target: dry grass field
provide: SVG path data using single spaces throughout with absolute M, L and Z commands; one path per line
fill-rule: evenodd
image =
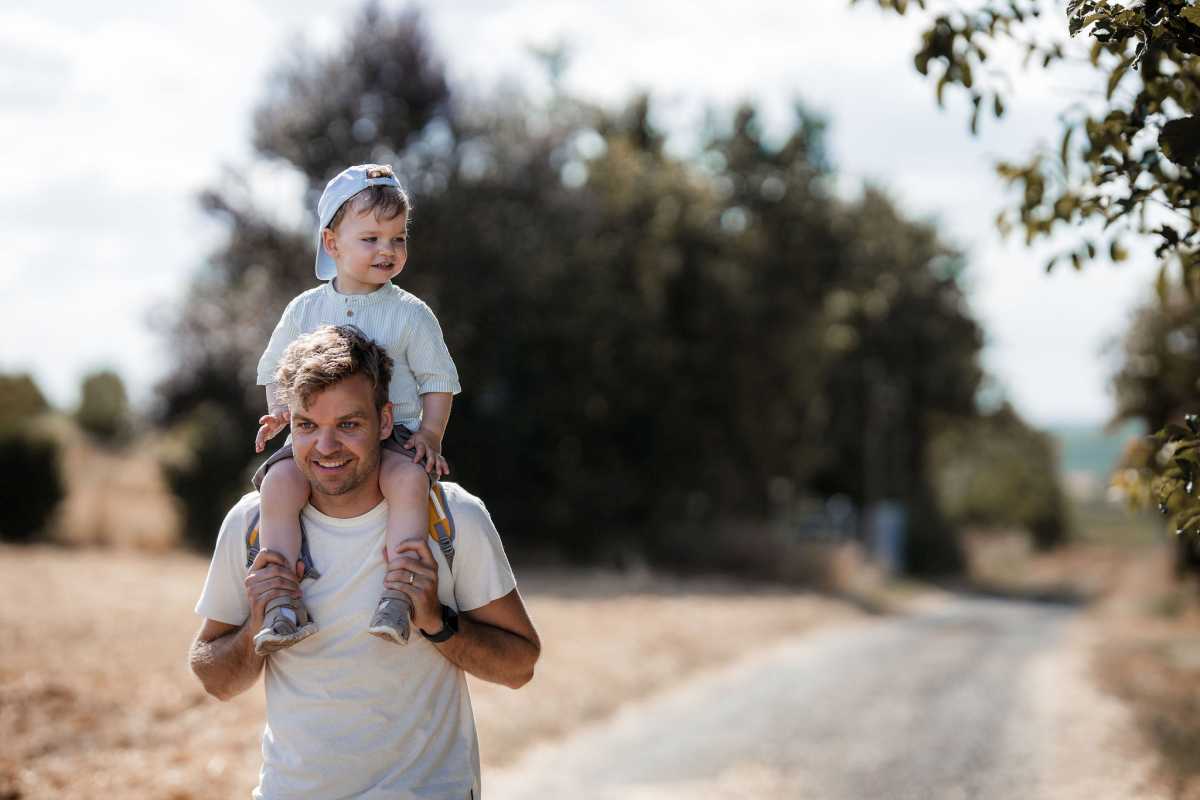
M 192 612 L 205 572 L 206 560 L 193 555 L 90 548 L 0 547 L 0 798 L 204 798 L 245 796 L 256 780 L 263 713 L 262 685 L 226 704 L 207 697 L 185 667 L 185 653 L 199 622 Z M 658 580 L 649 574 L 621 575 L 525 572 L 517 565 L 523 593 L 545 645 L 535 680 L 519 692 L 471 681 L 485 768 L 506 763 L 530 744 L 608 715 L 621 704 L 652 693 L 697 672 L 746 654 L 748 641 L 762 645 L 823 625 L 852 623 L 866 617 L 851 604 L 808 593 L 766 589 L 721 580 Z

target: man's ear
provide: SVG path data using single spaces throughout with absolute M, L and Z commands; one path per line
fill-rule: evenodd
M 384 403 L 384 407 L 380 411 L 380 441 L 388 439 L 392 434 L 394 420 L 392 410 L 392 403 Z

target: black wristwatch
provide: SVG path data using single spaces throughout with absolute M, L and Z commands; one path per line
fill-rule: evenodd
M 455 610 L 442 603 L 441 610 L 442 608 L 441 616 L 443 624 L 442 630 L 432 636 L 420 628 L 421 635 L 430 642 L 437 643 L 445 642 L 457 633 L 459 629 L 458 622 L 458 615 Z

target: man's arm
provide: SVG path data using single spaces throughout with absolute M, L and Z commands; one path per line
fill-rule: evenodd
M 461 613 L 459 620 L 459 632 L 446 641 L 434 645 L 444 656 L 458 667 L 480 679 L 518 689 L 533 678 L 535 664 L 540 654 L 541 644 L 517 589 L 513 589 L 510 593 L 479 608 Z M 440 618 L 433 628 L 422 628 L 433 636 L 442 629 Z
M 541 648 L 540 640 L 516 588 L 507 594 L 479 608 L 463 612 L 459 617 L 459 632 L 446 641 L 433 645 L 453 664 L 480 679 L 518 689 L 532 679 Z M 409 558 L 395 560 L 385 579 L 385 586 L 402 591 L 413 600 L 413 626 L 433 635 L 442 630 L 441 606 L 437 593 L 437 567 L 426 540 L 407 540 L 398 545 L 397 552 L 411 551 Z M 411 570 L 413 583 L 408 583 Z
M 255 683 L 266 660 L 254 654 L 252 630 L 248 624 L 239 627 L 210 619 L 205 619 L 189 651 L 189 665 L 208 693 L 219 700 L 226 701 L 245 691 Z
M 302 569 L 300 564 L 289 570 L 283 555 L 263 549 L 257 555 L 244 582 L 251 609 L 249 618 L 243 625 L 237 626 L 210 619 L 205 620 L 189 651 L 189 665 L 208 693 L 220 700 L 229 700 L 252 686 L 262 671 L 265 659 L 254 653 L 253 636 L 262 626 L 267 603 L 275 597 L 287 595 L 300 596 L 298 572 Z

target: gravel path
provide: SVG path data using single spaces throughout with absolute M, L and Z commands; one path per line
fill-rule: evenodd
M 635 800 L 686 798 L 798 798 L 918 800 L 1137 797 L 1138 778 L 1127 768 L 1122 775 L 1097 775 L 1096 764 L 1113 762 L 1099 757 L 1079 762 L 1073 752 L 1108 747 L 1113 726 L 1123 726 L 1121 710 L 1088 689 L 1083 660 L 1071 645 L 1078 612 L 1062 606 L 984 599 L 958 599 L 913 616 L 814 634 L 753 656 L 729 668 L 708 674 L 624 711 L 561 742 L 537 747 L 511 768 L 484 774 L 487 800 L 559 797 Z M 1078 737 L 1074 743 L 1060 740 L 1067 731 Z

